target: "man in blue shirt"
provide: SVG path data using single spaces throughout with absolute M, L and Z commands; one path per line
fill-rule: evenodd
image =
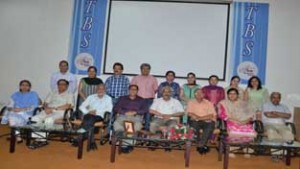
M 115 105 L 119 97 L 123 96 L 128 95 L 129 79 L 124 75 L 122 75 L 123 69 L 123 65 L 120 63 L 117 62 L 113 64 L 114 75 L 110 76 L 105 82 L 106 90 L 107 95 L 111 96 L 114 105 Z

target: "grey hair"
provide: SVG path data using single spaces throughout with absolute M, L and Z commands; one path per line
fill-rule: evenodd
M 161 89 L 161 93 L 162 93 L 166 90 L 168 89 L 172 92 L 173 92 L 173 88 L 170 87 L 170 86 L 166 86 Z
M 279 98 L 281 98 L 281 93 L 279 92 L 272 92 L 270 96 L 272 99 L 273 95 L 277 95 L 275 94 L 279 95 Z
M 200 89 L 202 92 L 202 88 L 198 88 L 194 91 L 194 96 Z

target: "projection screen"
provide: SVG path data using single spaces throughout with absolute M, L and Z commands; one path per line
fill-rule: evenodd
M 159 77 L 164 76 L 166 71 L 171 70 L 175 71 L 178 78 L 185 78 L 188 72 L 194 72 L 198 79 L 206 79 L 213 74 L 219 76 L 220 80 L 225 80 L 228 36 L 228 29 L 230 8 L 230 4 L 214 3 L 184 2 L 141 1 L 131 1 L 111 0 L 106 35 L 106 45 L 104 59 L 103 74 L 109 74 L 113 73 L 112 66 L 115 62 L 121 62 L 124 66 L 124 74 L 131 75 L 135 75 L 140 73 L 140 63 L 149 63 L 151 66 L 151 74 Z

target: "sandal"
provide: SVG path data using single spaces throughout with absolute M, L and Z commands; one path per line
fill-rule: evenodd
M 20 137 L 16 137 L 17 144 L 23 143 L 23 139 Z
M 35 149 L 43 147 L 49 144 L 48 143 L 47 141 L 36 141 L 34 142 L 27 147 L 30 149 Z

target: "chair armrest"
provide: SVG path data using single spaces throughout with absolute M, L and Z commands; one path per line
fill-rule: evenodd
M 263 134 L 264 132 L 264 126 L 262 122 L 263 121 L 258 120 L 254 120 L 253 123 L 255 131 L 259 134 Z
M 68 118 L 70 119 L 74 113 L 74 112 L 73 108 L 69 108 L 65 110 L 63 119 L 64 121 L 65 123 Z
M 111 112 L 106 112 L 104 113 L 104 117 L 103 121 L 105 125 L 109 124 L 110 120 Z
M 44 110 L 44 107 L 36 107 L 33 111 L 33 115 L 31 116 L 35 116 L 36 115 L 43 110 Z
M 28 120 L 27 124 L 29 124 L 36 123 L 36 122 L 31 120 L 33 119 L 31 118 L 36 115 L 43 110 L 44 110 L 44 107 L 40 106 L 42 107 L 36 107 L 33 111 L 33 113 L 32 115 L 33 116 L 28 118 Z
M 0 117 L 2 117 L 3 116 L 5 111 L 6 111 L 7 107 L 8 106 L 4 106 L 1 110 L 0 113 Z
M 287 122 L 285 123 L 287 127 L 288 126 L 291 130 L 294 135 L 296 135 L 296 129 L 295 124 L 290 122 Z

